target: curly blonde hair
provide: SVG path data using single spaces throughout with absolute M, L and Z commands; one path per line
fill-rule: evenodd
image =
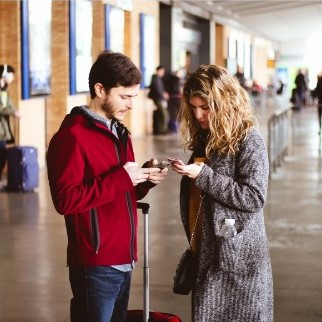
M 193 97 L 198 97 L 206 102 L 210 110 L 209 117 L 209 135 L 206 147 L 206 156 L 209 158 L 212 152 L 216 151 L 220 154 L 227 155 L 233 155 L 239 150 L 240 142 L 245 139 L 248 133 L 258 124 L 246 90 L 241 86 L 236 78 L 228 72 L 225 68 L 214 65 L 200 65 L 196 70 L 189 75 L 184 85 L 183 92 L 183 98 L 179 116 L 180 126 L 180 139 L 184 147 L 190 150 L 194 150 L 198 143 L 198 136 L 201 130 L 200 126 L 194 115 L 190 100 Z

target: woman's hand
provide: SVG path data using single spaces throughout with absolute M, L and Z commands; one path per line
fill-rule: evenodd
M 171 166 L 172 170 L 176 171 L 179 174 L 187 176 L 192 179 L 196 179 L 205 163 L 201 162 L 199 163 L 195 163 L 187 165 L 182 164 L 178 163 L 173 163 Z

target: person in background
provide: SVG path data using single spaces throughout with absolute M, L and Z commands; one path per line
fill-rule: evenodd
M 244 74 L 243 68 L 241 66 L 237 66 L 237 70 L 235 76 L 237 78 L 239 82 L 242 87 L 246 88 L 246 80 Z
M 261 103 L 262 95 L 263 91 L 263 87 L 256 81 L 258 80 L 253 80 L 250 88 L 250 92 L 256 106 L 259 106 Z
M 168 127 L 170 133 L 177 133 L 178 128 L 178 124 L 177 120 L 180 107 L 181 103 L 182 81 L 181 77 L 179 76 L 180 74 L 180 70 L 176 70 L 178 71 L 175 71 L 168 77 L 167 82 L 167 91 L 169 95 L 168 105 L 169 117 L 169 123 Z
M 69 279 L 73 295 L 70 308 L 71 322 L 124 322 L 126 318 L 132 271 L 137 260 L 137 226 L 138 222 L 136 201 L 142 198 L 155 186 L 164 180 L 168 170 L 155 167 L 157 160 L 153 158 L 145 163 L 142 168 L 136 164 L 130 134 L 122 123 L 127 113 L 134 108 L 133 104 L 140 91 L 141 73 L 129 58 L 123 54 L 103 51 L 92 66 L 89 75 L 89 87 L 91 99 L 88 105 L 76 106 L 64 119 L 58 131 L 50 141 L 47 156 L 48 177 L 53 203 L 58 213 L 64 216 L 68 238 L 67 257 L 67 264 L 69 268 Z
M 283 93 L 285 85 L 280 78 L 279 81 L 278 79 L 279 84 L 278 88 L 276 92 L 277 95 L 283 95 Z
M 13 82 L 15 76 L 15 72 L 14 68 L 10 65 L 4 64 L 6 65 L 0 65 L 0 179 L 1 181 L 3 171 L 7 160 L 7 143 L 14 143 L 14 137 L 10 127 L 10 116 L 15 116 L 13 117 L 20 118 L 20 113 L 16 109 L 9 95 L 8 89 L 9 85 Z
M 263 209 L 266 200 L 269 168 L 267 151 L 263 140 L 257 128 L 257 121 L 250 103 L 249 96 L 236 79 L 224 68 L 214 65 L 201 65 L 188 76 L 183 88 L 183 101 L 179 116 L 179 133 L 182 144 L 187 149 L 191 150 L 192 154 L 187 164 L 181 161 L 172 161 L 172 169 L 182 176 L 180 194 L 180 211 L 184 228 L 189 241 L 197 213 L 199 213 L 194 241 L 193 250 L 199 260 L 196 284 L 192 292 L 192 322 L 233 321 L 273 322 L 273 288 L 271 264 L 267 237 L 265 229 Z M 224 239 L 219 233 L 226 219 L 235 219 L 235 224 L 238 234 L 230 239 Z
M 253 80 L 251 88 L 251 91 L 258 94 L 259 92 L 260 94 L 263 90 L 263 87 L 256 81 L 258 80 Z
M 317 106 L 318 116 L 319 128 L 319 132 L 318 132 L 320 135 L 322 128 L 322 70 L 319 75 L 317 77 L 317 83 L 315 88 L 312 92 L 312 97 L 315 99 L 317 99 Z
M 304 96 L 304 104 L 307 105 L 312 105 L 313 103 L 311 92 L 310 88 L 309 87 L 310 80 L 309 75 L 309 70 L 307 69 L 305 69 L 303 70 L 306 88 Z
M 165 68 L 161 65 L 156 68 L 156 73 L 152 75 L 148 97 L 152 99 L 154 103 L 156 108 L 153 112 L 153 134 L 156 135 L 163 134 L 167 134 L 168 132 L 169 115 L 168 110 L 168 102 L 169 96 L 165 89 L 163 78 L 165 74 Z
M 299 109 L 300 109 L 304 106 L 305 102 L 305 96 L 307 88 L 306 75 L 305 77 L 304 70 L 299 68 L 298 73 L 295 79 L 295 86 L 296 84 L 295 91 L 295 106 Z

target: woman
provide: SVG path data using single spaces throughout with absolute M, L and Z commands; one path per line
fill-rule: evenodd
M 223 68 L 213 65 L 201 65 L 198 69 L 189 75 L 183 88 L 183 101 L 180 112 L 180 137 L 184 147 L 193 151 L 187 166 L 180 162 L 172 162 L 172 169 L 183 176 L 181 183 L 180 202 L 181 216 L 188 239 L 190 239 L 198 210 L 200 199 L 200 194 L 204 196 L 198 218 L 197 227 L 203 227 L 195 232 L 196 243 L 193 248 L 199 258 L 198 279 L 192 293 L 192 321 L 205 322 L 243 322 L 247 321 L 258 322 L 273 322 L 273 295 L 271 266 L 268 245 L 264 223 L 263 209 L 266 197 L 268 178 L 268 161 L 266 148 L 262 138 L 256 129 L 256 121 L 247 93 L 241 86 L 236 78 L 231 75 Z M 227 218 L 234 219 L 238 234 L 230 239 L 225 239 L 218 234 Z

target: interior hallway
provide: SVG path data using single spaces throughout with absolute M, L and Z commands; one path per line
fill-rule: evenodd
M 291 147 L 285 163 L 273 174 L 269 184 L 269 189 L 265 215 L 273 268 L 275 299 L 275 322 L 322 322 L 322 213 L 322 160 L 320 154 L 316 109 L 308 107 L 299 113 L 293 115 L 293 133 L 291 137 Z M 66 234 L 63 218 L 56 213 L 53 207 L 48 188 L 46 171 L 42 169 L 40 186 L 35 193 L 0 193 L 0 322 L 58 322 L 69 321 L 69 302 L 71 295 L 65 261 L 66 255 Z M 150 229 L 150 309 L 177 314 L 186 322 L 190 322 L 190 297 L 172 294 L 172 279 L 179 259 L 187 244 L 179 216 L 179 207 L 178 198 L 180 177 L 170 170 L 166 181 L 152 191 L 144 200 L 151 203 Z M 175 136 L 154 137 L 149 136 L 134 140 L 137 160 L 140 164 L 152 157 L 163 159 L 172 156 L 186 160 L 188 155 L 184 153 Z M 132 288 L 129 307 L 133 309 L 142 308 L 142 240 L 141 238 L 140 258 L 133 276 Z M 267 139 L 267 121 L 272 112 L 282 106 L 288 107 L 288 99 L 270 99 L 264 106 L 257 107 L 262 134 Z M 142 220 L 139 228 L 142 236 Z M 0 185 L 5 186 L 5 180 Z

